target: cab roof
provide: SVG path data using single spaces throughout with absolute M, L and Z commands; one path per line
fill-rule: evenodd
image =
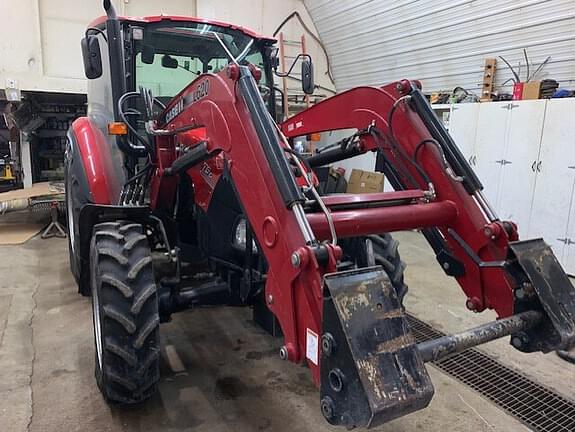
M 263 41 L 272 42 L 276 42 L 276 39 L 258 34 L 252 30 L 244 27 L 224 22 L 213 20 L 209 20 L 195 17 L 172 15 L 156 15 L 158 16 L 133 17 L 119 16 L 118 19 L 125 22 L 136 24 L 144 24 L 164 22 L 189 22 L 214 25 L 239 31 L 252 38 Z M 106 23 L 107 17 L 105 16 L 100 16 L 91 22 L 87 27 L 99 27 Z

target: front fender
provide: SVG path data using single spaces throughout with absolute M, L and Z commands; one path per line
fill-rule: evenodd
M 82 228 L 80 231 L 80 254 L 83 261 L 88 262 L 90 251 L 90 244 L 93 228 L 97 224 L 104 222 L 108 222 L 122 220 L 128 220 L 141 223 L 145 223 L 151 213 L 150 207 L 145 206 L 131 207 L 111 205 L 88 204 L 82 207 L 79 217 L 79 223 Z M 84 269 L 89 266 L 83 266 Z
M 122 174 L 117 167 L 121 168 L 122 164 L 121 161 L 115 161 L 112 155 L 111 146 L 107 138 L 97 126 L 88 117 L 81 117 L 73 122 L 71 129 L 74 139 L 82 164 L 84 174 L 92 200 L 96 204 L 108 205 L 117 202 L 121 188 L 121 180 Z

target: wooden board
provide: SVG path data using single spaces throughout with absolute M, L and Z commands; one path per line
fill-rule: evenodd
M 24 224 L 18 223 L 6 223 L 4 224 L 0 224 L 0 245 L 16 245 L 24 243 L 40 232 L 47 224 L 31 223 Z
M 45 195 L 56 194 L 60 194 L 64 192 L 52 186 L 50 186 L 50 182 L 35 183 L 31 188 L 14 190 L 6 192 L 0 193 L 0 202 L 5 201 L 9 201 L 15 199 L 28 198 L 40 196 Z
M 0 217 L 0 245 L 16 245 L 24 243 L 42 231 L 49 221 L 49 214 L 46 212 L 45 222 L 39 221 L 39 217 L 34 217 L 34 215 L 27 212 L 22 214 L 24 215 L 18 220 L 14 220 L 18 213 L 7 214 L 3 217 Z M 60 195 L 64 192 L 50 185 L 50 182 L 35 183 L 31 188 L 16 190 L 0 193 L 0 202 L 21 199 L 26 199 L 40 196 L 51 195 Z

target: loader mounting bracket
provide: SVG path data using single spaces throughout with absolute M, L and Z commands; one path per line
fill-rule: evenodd
M 525 352 L 539 351 L 546 352 L 559 349 L 567 349 L 575 344 L 575 291 L 569 279 L 549 246 L 540 238 L 531 240 L 511 242 L 508 262 L 512 263 L 510 269 L 511 274 L 515 277 L 519 285 L 515 292 L 515 313 L 535 308 L 543 310 L 548 318 L 543 323 L 517 335 L 512 338 L 513 345 L 518 349 Z
M 396 293 L 388 277 L 380 266 L 329 274 L 324 279 L 323 325 L 321 343 L 321 379 L 320 388 L 322 413 L 331 424 L 344 426 L 348 428 L 377 426 L 388 421 L 426 407 L 432 398 L 434 391 L 432 383 L 417 348 Z

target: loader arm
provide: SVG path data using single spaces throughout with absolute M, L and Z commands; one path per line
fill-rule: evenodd
M 426 191 L 428 196 L 435 195 L 429 202 L 410 209 L 414 214 L 426 212 L 431 203 L 449 203 L 455 207 L 457 215 L 447 223 L 436 224 L 439 235 L 435 232 L 428 232 L 428 237 L 444 269 L 451 275 L 455 276 L 466 295 L 469 308 L 477 312 L 494 308 L 501 318 L 513 314 L 513 282 L 502 265 L 508 254 L 508 242 L 517 239 L 516 227 L 511 223 L 504 223 L 496 218 L 488 207 L 482 207 L 481 186 L 463 157 L 456 160 L 458 165 L 449 163 L 456 174 L 462 177 L 462 181 L 456 181 L 447 171 L 441 152 L 448 156 L 447 150 L 437 148 L 439 143 L 429 130 L 437 125 L 425 124 L 426 119 L 414 109 L 414 98 L 424 99 L 418 88 L 411 88 L 410 82 L 391 84 L 381 88 L 359 87 L 334 96 L 291 118 L 282 124 L 282 131 L 290 137 L 337 129 L 356 129 L 361 131 L 358 144 L 346 152 L 338 149 L 331 152 L 331 160 L 338 160 L 370 151 L 380 150 L 384 157 L 387 177 L 397 190 L 413 190 Z M 350 219 L 356 219 L 361 226 L 362 211 L 358 210 Z M 382 230 L 387 232 L 388 226 L 383 225 Z M 397 86 L 403 86 L 404 90 L 400 92 Z M 422 170 L 428 178 L 422 177 Z M 333 218 L 339 218 L 336 211 Z
M 371 427 L 427 406 L 434 390 L 423 363 L 511 333 L 519 343 L 513 345 L 524 351 L 546 351 L 571 345 L 575 339 L 575 291 L 548 247 L 541 241 L 519 243 L 515 224 L 498 220 L 481 194 L 482 186 L 428 106 L 419 89 L 407 80 L 380 88 L 360 87 L 330 98 L 286 121 L 281 127 L 286 137 L 347 128 L 357 129 L 356 140 L 322 157 L 326 163 L 369 151 L 380 151 L 385 159 L 386 173 L 397 191 L 366 195 L 310 196 L 311 186 L 302 187 L 303 162 L 292 152 L 261 100 L 252 68 L 232 64 L 218 74 L 203 74 L 170 102 L 151 134 L 156 134 L 157 158 L 151 189 L 152 208 L 170 211 L 178 176 L 218 155 L 232 180 L 242 206 L 269 266 L 264 292 L 267 305 L 277 318 L 285 339 L 280 354 L 286 361 L 307 362 L 315 383 L 320 386 L 322 413 L 331 424 Z M 478 312 L 492 307 L 502 319 L 459 336 L 418 347 L 409 330 L 400 301 L 384 271 L 379 266 L 338 273 L 336 265 L 342 254 L 335 238 L 386 232 L 401 229 L 423 229 L 445 271 L 457 279 L 466 295 L 468 308 Z M 206 139 L 183 150 L 175 144 L 192 128 L 205 128 Z M 307 162 L 317 166 L 318 159 Z
M 325 273 L 334 272 L 341 250 L 335 246 L 320 244 L 313 236 L 302 207 L 305 200 L 288 164 L 276 126 L 265 107 L 249 68 L 232 65 L 227 73 L 202 75 L 166 108 L 166 112 L 180 103 L 184 104 L 183 110 L 172 120 L 167 128 L 179 129 L 194 125 L 206 128 L 202 160 L 221 153 L 234 184 L 243 208 L 269 266 L 265 290 L 267 305 L 280 322 L 285 340 L 283 355 L 291 361 L 300 362 L 305 359 L 306 334 L 308 330 L 321 335 L 322 293 L 322 278 Z M 158 208 L 171 201 L 175 178 L 161 174 L 176 163 L 176 154 L 170 137 L 157 138 L 159 150 L 158 173 L 152 185 L 152 205 Z M 319 383 L 319 366 L 308 360 L 314 382 Z M 297 258 L 298 266 L 293 264 Z

